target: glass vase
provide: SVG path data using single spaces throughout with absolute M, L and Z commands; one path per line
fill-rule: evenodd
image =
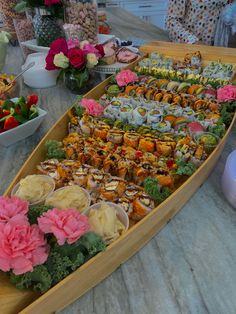
M 89 72 L 87 68 L 83 69 L 85 70 L 80 71 L 72 70 L 74 71 L 65 72 L 64 77 L 64 81 L 65 85 L 72 93 L 77 94 L 83 94 L 87 92 L 91 87 L 89 83 L 90 75 L 89 77 Z
M 51 43 L 55 40 L 59 38 L 65 38 L 65 34 L 63 29 L 59 23 L 57 18 L 51 15 L 51 12 L 44 8 L 36 8 L 35 11 L 35 15 L 33 19 L 33 23 L 37 44 L 39 46 L 49 47 Z
M 65 9 L 65 19 L 66 23 L 77 25 L 81 26 L 81 40 L 88 40 L 92 44 L 96 44 L 98 39 L 97 36 L 98 32 L 98 28 L 97 5 L 97 0 L 64 0 L 63 2 Z

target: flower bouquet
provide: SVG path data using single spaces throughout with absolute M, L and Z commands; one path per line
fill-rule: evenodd
M 64 209 L 51 208 L 43 205 L 33 206 L 29 206 L 28 202 L 16 197 L 0 197 L 0 235 L 1 239 L 0 248 L 0 270 L 8 273 L 11 281 L 19 289 L 31 288 L 42 293 L 46 291 L 52 286 L 56 284 L 83 264 L 88 260 L 99 252 L 104 250 L 106 246 L 102 238 L 98 235 L 90 231 L 90 227 L 88 222 L 88 218 L 77 210 L 72 208 Z
M 60 76 L 64 76 L 65 84 L 69 90 L 75 93 L 81 93 L 89 79 L 89 70 L 95 66 L 99 63 L 104 54 L 103 46 L 98 44 L 94 46 L 87 41 L 80 42 L 77 40 L 71 40 L 67 41 L 62 38 L 56 40 L 51 44 L 50 49 L 46 58 L 46 69 L 50 71 L 53 70 L 58 69 L 62 70 Z

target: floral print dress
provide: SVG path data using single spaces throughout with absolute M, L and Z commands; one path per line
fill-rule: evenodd
M 166 20 L 166 27 L 169 32 L 169 36 L 172 41 L 188 43 L 192 44 L 199 41 L 209 45 L 213 44 L 216 26 L 218 20 L 222 9 L 228 2 L 228 0 L 169 0 L 168 14 Z

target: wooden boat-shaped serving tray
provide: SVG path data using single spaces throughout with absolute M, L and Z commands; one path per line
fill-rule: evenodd
M 76 271 L 52 288 L 46 293 L 42 295 L 27 290 L 21 291 L 11 285 L 6 275 L 0 272 L 0 314 L 8 314 L 25 313 L 30 314 L 53 313 L 64 308 L 69 304 L 74 301 L 109 275 L 143 246 L 176 214 L 205 180 L 213 169 L 223 149 L 236 117 L 236 114 L 224 137 L 214 151 L 195 173 L 177 190 L 165 201 L 155 209 L 147 216 L 116 241 L 107 248 L 105 252 L 100 253 L 90 260 Z M 205 63 L 214 60 L 219 60 L 236 65 L 236 49 L 231 49 L 159 42 L 154 42 L 141 48 L 142 52 L 151 52 L 155 51 L 163 53 L 168 56 L 182 59 L 186 52 L 200 50 Z M 53 127 L 49 131 L 39 144 L 25 163 L 5 193 L 5 195 L 9 195 L 13 187 L 19 180 L 27 175 L 35 172 L 36 165 L 45 159 L 46 154 L 45 143 L 48 139 L 62 140 L 67 134 L 67 125 L 69 118 L 66 112 Z M 109 78 L 86 94 L 86 98 L 99 98 L 104 92 L 104 88 L 109 83 Z

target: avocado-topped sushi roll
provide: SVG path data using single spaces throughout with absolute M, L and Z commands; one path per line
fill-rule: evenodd
M 179 106 L 174 104 L 172 104 L 168 107 L 166 107 L 166 110 L 169 115 L 173 115 L 177 117 L 182 115 L 183 110 L 182 107 Z
M 132 114 L 133 119 L 133 123 L 136 125 L 141 125 L 145 123 L 147 119 L 147 109 L 145 107 L 141 106 L 138 107 L 133 110 L 133 116 Z
M 163 121 L 160 122 L 155 125 L 155 129 L 156 129 L 160 132 L 165 133 L 163 132 L 167 132 L 171 130 L 171 123 L 168 121 L 163 120 Z M 154 129 L 154 126 L 153 127 Z
M 131 105 L 127 104 L 125 104 L 121 106 L 119 112 L 120 110 L 119 114 L 120 120 L 124 121 L 122 122 L 127 122 L 131 123 L 132 121 L 132 113 L 133 109 L 132 109 Z
M 157 123 L 161 121 L 162 119 L 163 111 L 159 109 L 152 109 L 152 110 L 148 112 L 147 117 L 147 123 L 150 125 L 154 124 L 152 123 Z
M 183 109 L 182 116 L 186 117 L 187 118 L 192 121 L 192 119 L 193 121 L 196 114 L 195 111 L 191 108 L 189 107 L 187 107 Z

